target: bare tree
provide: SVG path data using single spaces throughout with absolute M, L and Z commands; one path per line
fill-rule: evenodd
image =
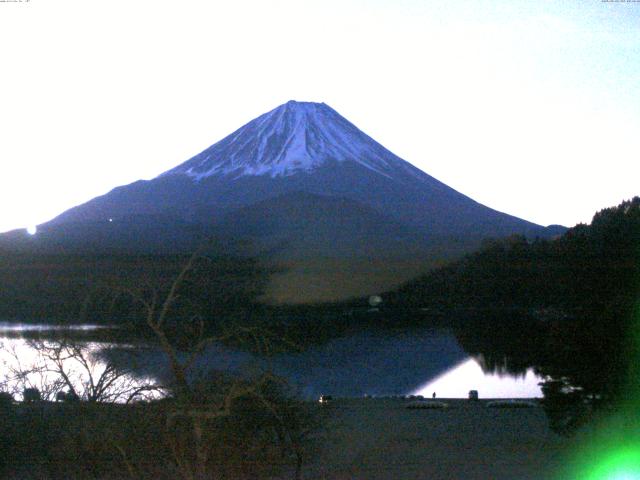
M 164 388 L 151 379 L 138 378 L 131 369 L 122 366 L 110 359 L 104 352 L 111 347 L 95 342 L 84 342 L 74 339 L 71 334 L 53 339 L 31 339 L 25 342 L 33 356 L 26 362 L 15 348 L 3 348 L 8 357 L 4 359 L 4 377 L 2 381 L 6 390 L 17 396 L 27 389 L 36 389 L 40 391 L 42 399 L 50 401 L 60 398 L 60 392 L 66 393 L 67 397 L 89 402 L 128 403 L 132 401 L 157 397 L 162 394 Z
M 232 340 L 251 343 L 254 351 L 263 356 L 268 356 L 273 352 L 276 341 L 284 342 L 283 338 L 277 340 L 264 329 L 236 324 L 228 325 L 215 335 L 207 334 L 203 320 L 195 316 L 184 319 L 185 325 L 194 335 L 188 347 L 180 351 L 169 339 L 166 328 L 169 315 L 180 299 L 182 287 L 200 256 L 193 254 L 172 282 L 164 296 L 155 288 L 147 286 L 143 289 L 120 289 L 120 293 L 128 296 L 142 306 L 144 322 L 157 339 L 159 346 L 166 358 L 171 372 L 172 381 L 169 387 L 175 401 L 174 405 L 167 415 L 166 420 L 169 441 L 178 470 L 185 480 L 197 480 L 211 477 L 210 465 L 211 455 L 215 447 L 209 434 L 221 420 L 228 418 L 237 412 L 237 404 L 248 399 L 261 407 L 271 417 L 270 427 L 283 457 L 287 451 L 295 456 L 295 478 L 300 478 L 303 461 L 302 445 L 309 429 L 301 426 L 303 422 L 291 422 L 290 415 L 283 415 L 280 399 L 268 394 L 269 387 L 284 383 L 267 369 L 250 380 L 237 378 L 214 382 L 207 391 L 203 391 L 197 382 L 190 381 L 190 375 L 199 357 L 209 345 Z M 191 454 L 187 454 L 176 430 L 186 422 L 190 425 L 190 437 L 187 442 Z
M 39 388 L 44 400 L 54 400 L 60 391 L 87 403 L 127 403 L 142 399 L 164 399 L 138 408 L 130 418 L 142 425 L 154 425 L 158 419 L 165 438 L 154 438 L 162 452 L 168 451 L 170 455 L 160 455 L 173 475 L 188 480 L 214 478 L 224 469 L 276 464 L 290 469 L 295 478 L 301 478 L 305 452 L 304 447 L 310 424 L 298 403 L 284 395 L 285 384 L 266 367 L 251 375 L 237 376 L 220 373 L 197 376 L 198 361 L 210 345 L 223 342 L 242 343 L 263 358 L 271 355 L 284 340 L 262 328 L 234 322 L 217 322 L 218 329 L 213 333 L 202 317 L 183 307 L 189 302 L 185 298 L 194 282 L 193 272 L 197 261 L 208 261 L 197 255 L 192 255 L 168 285 L 112 285 L 111 302 L 126 297 L 137 309 L 144 330 L 150 333 L 168 366 L 170 377 L 166 382 L 153 378 L 140 378 L 131 367 L 115 360 L 109 344 L 77 340 L 71 335 L 29 340 L 28 344 L 35 356 L 27 361 L 15 350 L 5 362 L 5 384 L 19 394 L 26 388 Z M 118 431 L 118 425 L 114 424 L 101 434 L 105 444 L 118 453 L 130 478 L 146 478 L 145 462 L 136 443 Z M 182 336 L 178 342 L 174 337 L 177 330 Z M 243 475 L 235 472 L 231 476 L 238 479 Z M 113 410 L 98 410 L 109 412 L 122 411 L 118 408 Z

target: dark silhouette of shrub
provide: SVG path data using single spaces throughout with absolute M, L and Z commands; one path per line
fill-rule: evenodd
M 31 388 L 25 388 L 23 391 L 23 402 L 28 403 L 39 402 L 41 399 L 41 395 L 40 391 L 36 388 L 29 387 Z

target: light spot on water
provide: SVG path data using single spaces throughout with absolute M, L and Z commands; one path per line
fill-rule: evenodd
M 467 359 L 417 390 L 412 394 L 427 396 L 431 396 L 434 391 L 439 397 L 454 398 L 467 398 L 469 390 L 478 390 L 481 398 L 538 398 L 543 396 L 539 384 L 543 379 L 537 376 L 532 370 L 528 370 L 524 376 L 501 375 L 484 372 L 476 360 L 472 359 Z

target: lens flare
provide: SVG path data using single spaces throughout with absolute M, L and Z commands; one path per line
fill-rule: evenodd
M 626 391 L 626 400 L 618 406 L 617 411 L 601 421 L 589 434 L 583 435 L 576 445 L 571 459 L 558 479 L 595 480 L 640 480 L 640 379 L 639 375 L 640 361 L 640 308 L 636 307 L 629 338 L 632 343 L 629 350 L 630 356 L 629 381 Z
M 640 480 L 640 445 L 636 444 L 631 446 L 614 449 L 613 451 L 605 452 L 597 458 L 594 458 L 594 462 L 582 470 L 581 474 L 576 477 L 586 480 Z

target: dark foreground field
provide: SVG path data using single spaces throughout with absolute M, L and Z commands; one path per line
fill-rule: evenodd
M 320 452 L 306 471 L 306 478 L 347 479 L 427 479 L 431 480 L 472 479 L 506 479 L 521 480 L 554 478 L 553 473 L 560 459 L 564 441 L 549 429 L 543 408 L 489 408 L 487 399 L 474 402 L 457 399 L 443 401 L 449 406 L 444 409 L 406 409 L 407 401 L 399 399 L 351 399 L 337 400 L 326 408 L 330 410 L 320 444 Z
M 300 406 L 318 420 L 303 456 L 299 477 L 285 450 L 281 450 L 251 420 L 259 411 L 223 420 L 212 433 L 210 455 L 211 468 L 202 478 L 257 479 L 428 479 L 432 480 L 475 479 L 555 479 L 554 471 L 559 464 L 566 441 L 551 432 L 542 408 L 489 408 L 488 401 L 440 400 L 448 405 L 443 409 L 407 409 L 409 401 L 401 399 L 338 399 L 327 405 L 308 403 Z M 162 479 L 187 478 L 179 460 L 189 460 L 193 444 L 179 424 L 167 444 L 166 405 L 123 406 L 98 404 L 89 405 L 82 402 L 74 404 L 45 403 L 24 407 L 16 405 L 13 416 L 3 415 L 2 479 Z

